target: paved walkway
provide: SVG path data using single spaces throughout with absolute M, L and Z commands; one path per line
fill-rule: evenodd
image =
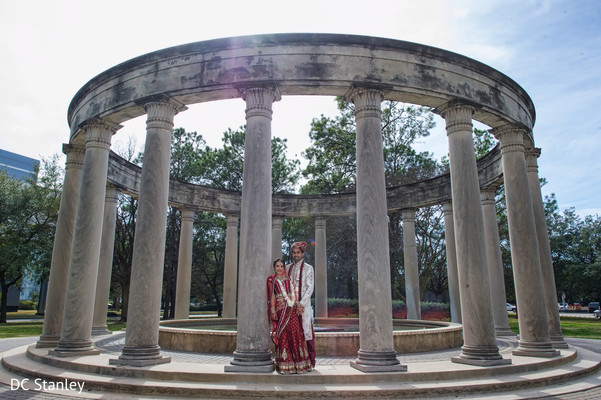
M 109 394 L 98 397 L 99 393 L 90 393 L 86 395 L 76 396 L 53 394 L 30 390 L 12 390 L 9 385 L 0 384 L 0 399 L 29 400 L 65 400 L 99 398 L 106 399 L 150 399 L 154 397 L 140 396 L 133 396 L 120 394 L 114 395 Z M 204 354 L 163 350 L 163 354 L 179 362 L 218 364 L 227 364 L 231 359 L 232 355 L 214 354 Z M 431 360 L 443 360 L 459 354 L 459 349 L 451 349 L 447 350 L 399 355 L 399 360 L 403 362 Z M 574 400 L 601 400 L 601 386 L 592 389 L 554 396 L 536 397 L 538 399 Z M 99 339 L 95 344 L 106 352 L 119 354 L 124 344 L 125 333 L 119 333 Z M 0 339 L 0 353 L 21 346 L 35 343 L 39 337 Z M 566 341 L 571 345 L 589 350 L 601 355 L 601 340 L 567 338 Z M 348 365 L 350 357 L 317 357 L 317 365 Z M 498 341 L 501 353 L 511 351 L 513 347 L 512 342 Z M 477 398 L 497 398 L 502 394 L 496 393 L 489 396 L 483 395 Z M 0 366 L 0 375 L 7 373 Z

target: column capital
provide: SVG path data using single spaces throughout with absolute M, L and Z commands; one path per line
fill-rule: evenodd
M 81 127 L 86 133 L 86 142 L 85 149 L 94 148 L 104 149 L 108 151 L 110 148 L 111 137 L 123 126 L 103 119 L 92 118 L 84 122 Z
M 451 134 L 458 131 L 472 131 L 473 126 L 472 121 L 472 117 L 475 111 L 475 107 L 467 103 L 456 101 L 451 101 L 436 109 L 436 111 L 445 119 L 447 135 Z
M 281 229 L 283 221 L 282 222 L 282 217 L 277 216 L 273 216 L 272 219 L 272 230 L 273 228 L 277 228 Z
M 242 98 L 246 103 L 246 118 L 254 116 L 262 116 L 271 119 L 273 113 L 272 108 L 273 103 L 281 99 L 281 95 L 276 85 L 269 87 L 252 87 L 239 89 Z
M 194 220 L 195 215 L 195 211 L 191 209 L 186 208 L 182 208 L 180 209 L 181 215 L 181 219 L 182 221 L 193 222 Z
M 495 205 L 495 201 L 496 189 L 494 188 L 489 187 L 481 191 L 481 199 L 482 205 Z
M 324 217 L 316 217 L 315 220 L 315 229 L 326 229 L 326 218 Z
M 534 136 L 532 130 L 530 129 L 526 129 L 526 133 L 524 135 L 524 141 L 525 147 L 527 151 L 533 148 L 535 148 Z
M 534 172 L 538 174 L 538 168 L 537 159 L 540 157 L 541 153 L 541 149 L 539 148 L 530 148 L 525 151 L 525 155 L 526 161 L 527 169 L 527 173 Z
M 384 99 L 384 93 L 380 88 L 358 87 L 352 86 L 347 92 L 344 97 L 355 105 L 355 111 L 354 111 L 356 119 L 367 117 L 372 117 L 381 118 L 381 104 Z
M 70 144 L 63 144 L 63 149 L 62 147 L 63 152 L 66 156 L 66 165 L 65 169 L 75 168 L 76 169 L 83 170 L 83 163 L 85 152 L 85 146 Z
M 107 184 L 106 189 L 105 198 L 105 202 L 116 203 L 118 203 L 119 196 L 119 192 L 115 186 L 111 184 Z
M 182 111 L 185 111 L 187 108 L 184 104 L 166 96 L 154 96 L 152 97 L 138 100 L 137 103 L 139 106 L 143 107 L 147 115 L 147 130 L 153 128 L 163 129 L 171 132 L 173 129 L 173 120 L 175 115 Z
M 235 226 L 237 227 L 239 219 L 239 215 L 237 214 L 226 214 L 227 225 L 230 226 Z
M 175 111 L 174 115 L 180 112 L 182 112 L 188 109 L 186 105 L 168 96 L 164 95 L 157 95 L 143 98 L 136 100 L 136 104 L 144 109 L 148 114 L 148 108 L 153 106 L 160 105 L 171 108 Z
M 451 201 L 443 203 L 443 212 L 445 216 L 454 214 L 453 213 L 453 205 Z
M 522 126 L 514 124 L 510 124 L 489 130 L 499 141 L 500 143 L 501 154 L 505 154 L 511 152 L 524 152 L 524 135 L 527 134 L 527 130 Z
M 79 125 L 80 129 L 87 131 L 92 128 L 97 128 L 109 131 L 113 134 L 124 126 L 110 121 L 106 119 L 98 118 L 90 118 Z
M 403 224 L 405 222 L 414 222 L 416 209 L 412 208 L 406 208 L 408 209 L 403 209 L 401 210 L 402 220 Z

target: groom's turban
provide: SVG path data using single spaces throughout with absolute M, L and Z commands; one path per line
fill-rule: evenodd
M 306 253 L 305 252 L 307 245 L 305 242 L 296 242 L 291 246 L 291 250 L 293 250 L 296 248 L 298 248 L 302 253 Z

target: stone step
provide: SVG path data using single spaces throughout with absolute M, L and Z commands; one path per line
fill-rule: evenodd
M 394 397 L 439 396 L 468 395 L 478 393 L 512 391 L 564 383 L 592 374 L 601 368 L 601 362 L 585 350 L 579 350 L 579 355 L 573 350 L 562 350 L 562 356 L 554 359 L 534 359 L 530 357 L 512 357 L 513 365 L 496 367 L 477 367 L 455 364 L 449 361 L 417 362 L 408 365 L 410 371 L 401 373 L 365 374 L 345 365 L 329 366 L 320 366 L 313 372 L 301 375 L 284 376 L 277 374 L 225 373 L 221 364 L 200 364 L 180 362 L 140 368 L 108 366 L 108 359 L 115 355 L 106 354 L 60 359 L 45 355 L 48 350 L 21 347 L 5 353 L 1 364 L 13 373 L 33 379 L 83 382 L 86 390 L 113 392 L 147 395 L 220 398 L 269 397 L 277 393 L 289 398 L 382 396 Z

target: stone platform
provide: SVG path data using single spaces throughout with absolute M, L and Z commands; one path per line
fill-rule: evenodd
M 3 352 L 2 365 L 6 370 L 2 375 L 2 382 L 8 385 L 10 379 L 30 378 L 29 386 L 35 390 L 34 380 L 79 382 L 84 384 L 84 392 L 59 392 L 81 398 L 101 398 L 105 399 L 124 398 L 283 398 L 292 399 L 325 398 L 414 398 L 419 397 L 440 398 L 467 397 L 513 399 L 548 397 L 561 393 L 581 391 L 601 386 L 601 356 L 584 348 L 572 347 L 561 351 L 561 356 L 549 359 L 513 356 L 511 352 L 518 344 L 513 340 L 499 340 L 500 352 L 504 358 L 511 359 L 512 365 L 492 367 L 479 367 L 453 363 L 449 359 L 460 353 L 458 348 L 442 351 L 399 355 L 400 362 L 408 367 L 408 372 L 368 374 L 349 367 L 349 357 L 319 357 L 315 371 L 301 375 L 285 376 L 277 374 L 225 373 L 224 368 L 233 357 L 229 354 L 204 354 L 180 352 L 163 352 L 172 358 L 172 363 L 147 367 L 117 367 L 109 365 L 109 360 L 118 356 L 124 337 L 123 333 L 99 338 L 95 346 L 101 350 L 101 355 L 61 358 L 48 355 L 48 350 L 25 345 Z

